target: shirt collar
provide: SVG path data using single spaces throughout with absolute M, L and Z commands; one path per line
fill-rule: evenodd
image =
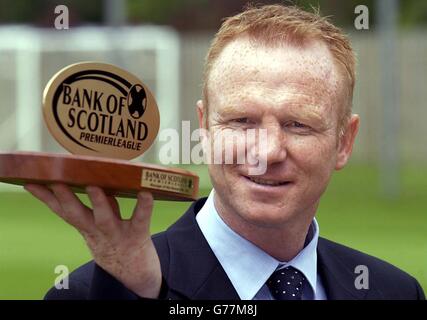
M 288 262 L 281 262 L 272 257 L 255 245 L 238 234 L 227 225 L 219 215 L 214 205 L 214 190 L 212 190 L 206 202 L 199 212 L 196 217 L 197 222 L 203 234 L 237 292 L 239 296 L 242 300 L 252 300 L 274 271 L 288 266 L 292 266 L 302 272 L 308 281 L 315 296 L 316 295 L 317 273 L 317 245 L 319 233 L 319 228 L 315 218 L 310 226 L 306 241 L 305 247 L 300 251 L 298 255 Z

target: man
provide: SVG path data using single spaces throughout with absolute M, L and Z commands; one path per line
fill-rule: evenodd
M 354 55 L 347 38 L 335 27 L 320 16 L 292 7 L 273 5 L 248 9 L 233 17 L 226 19 L 211 46 L 206 60 L 203 99 L 196 104 L 200 126 L 211 134 L 204 138 L 205 149 L 228 130 L 238 135 L 251 130 L 266 130 L 268 139 L 258 146 L 247 144 L 245 151 L 249 154 L 265 153 L 267 167 L 262 175 L 251 175 L 251 164 L 209 164 L 209 173 L 214 188 L 208 198 L 196 201 L 180 219 L 166 231 L 150 237 L 149 229 L 153 200 L 150 194 L 141 191 L 131 221 L 121 221 L 116 200 L 107 196 L 97 187 L 86 188 L 94 209 L 86 208 L 65 185 L 54 185 L 50 190 L 40 186 L 26 185 L 27 189 L 83 235 L 95 261 L 83 266 L 70 275 L 70 290 L 50 289 L 47 299 L 153 298 L 168 299 L 269 299 L 288 300 L 311 299 L 424 299 L 422 289 L 414 278 L 383 261 L 319 237 L 319 227 L 314 217 L 321 197 L 327 186 L 333 171 L 344 167 L 350 156 L 359 125 L 359 117 L 351 113 L 355 73 Z M 357 286 L 355 270 L 359 265 L 369 270 L 368 287 Z

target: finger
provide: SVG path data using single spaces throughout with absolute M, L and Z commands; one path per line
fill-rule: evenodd
M 61 217 L 66 221 L 71 224 L 75 227 L 80 231 L 89 232 L 93 230 L 95 226 L 94 223 L 94 219 L 91 213 L 91 210 L 84 205 L 80 200 L 71 190 L 67 185 L 63 184 L 53 184 L 51 188 L 54 194 L 58 200 L 62 208 L 61 213 Z
M 86 190 L 89 196 L 89 198 L 92 204 L 94 221 L 96 226 L 103 234 L 108 236 L 113 237 L 119 232 L 119 220 L 114 213 L 109 201 L 107 197 L 102 189 L 98 187 L 88 186 Z
M 117 200 L 114 196 L 107 196 L 108 201 L 113 211 L 113 212 L 118 219 L 121 220 L 120 209 L 119 204 Z
M 47 205 L 52 211 L 58 214 L 60 214 L 62 208 L 59 202 L 55 196 L 52 191 L 51 191 L 46 187 L 42 185 L 32 184 L 26 184 L 25 186 L 24 184 L 24 189 L 34 196 L 36 198 Z
M 151 193 L 147 192 L 139 192 L 136 206 L 133 212 L 131 221 L 132 229 L 136 232 L 149 234 L 149 230 L 151 219 L 153 207 L 153 197 Z

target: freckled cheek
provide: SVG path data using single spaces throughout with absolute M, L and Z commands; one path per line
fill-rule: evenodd
M 307 139 L 297 139 L 289 141 L 288 140 L 287 147 L 288 158 L 292 159 L 299 168 L 308 173 L 315 174 L 320 174 L 323 172 L 329 171 L 332 166 L 332 162 L 334 158 L 335 153 L 333 144 L 322 142 L 317 139 L 307 137 Z
M 212 155 L 217 164 L 219 160 L 222 164 L 243 164 L 245 159 L 248 148 L 252 148 L 248 144 L 254 143 L 248 140 L 247 134 L 242 130 L 219 129 L 211 133 L 209 138 Z

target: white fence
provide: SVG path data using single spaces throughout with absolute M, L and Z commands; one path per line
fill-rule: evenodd
M 113 63 L 135 74 L 152 89 L 160 109 L 161 119 L 161 128 L 179 128 L 179 114 L 180 88 L 179 74 L 180 60 L 180 44 L 179 37 L 174 30 L 164 27 L 135 27 L 113 28 L 85 27 L 66 30 L 49 30 L 26 27 L 0 27 L 0 150 L 51 151 L 59 148 L 49 136 L 42 121 L 42 112 L 41 105 L 43 88 L 51 76 L 64 67 L 72 63 L 88 60 Z

